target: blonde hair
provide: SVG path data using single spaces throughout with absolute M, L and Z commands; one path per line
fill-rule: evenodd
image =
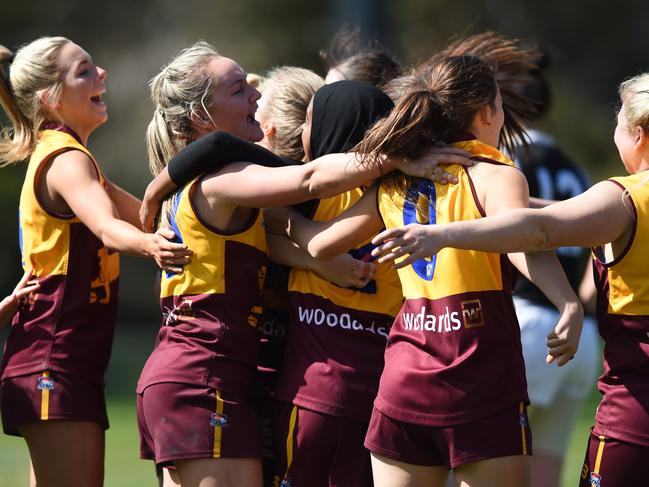
M 644 73 L 626 80 L 620 84 L 619 91 L 620 100 L 624 103 L 623 111 L 628 124 L 628 128 L 641 127 L 645 134 L 649 136 L 649 73 Z M 631 213 L 632 211 L 626 198 L 631 198 L 629 189 L 625 189 L 623 196 L 623 201 Z M 640 187 L 649 181 L 649 174 L 635 185 Z
M 619 95 L 621 100 L 624 104 L 624 115 L 628 122 L 630 127 L 642 127 L 649 136 L 649 73 L 644 73 L 626 80 L 622 82 L 619 88 Z
M 192 116 L 209 117 L 209 99 L 210 89 L 214 80 L 207 67 L 211 60 L 220 56 L 215 48 L 205 41 L 199 41 L 190 47 L 179 52 L 161 72 L 150 80 L 151 97 L 155 106 L 152 119 L 147 127 L 146 140 L 150 171 L 157 176 L 166 166 L 169 160 L 192 141 L 195 131 L 192 122 Z M 161 223 L 167 227 L 171 208 L 169 199 L 163 203 Z
M 301 140 L 302 126 L 305 121 L 307 108 L 315 92 L 324 85 L 324 79 L 310 70 L 291 66 L 285 66 L 271 70 L 267 75 L 263 87 L 263 96 L 266 100 L 260 111 L 260 115 L 273 123 L 275 130 L 272 149 L 277 155 L 297 160 L 303 160 L 305 156 Z
M 267 78 L 261 75 L 254 73 L 247 73 L 246 80 L 249 85 L 261 92 L 263 91 Z
M 49 118 L 40 97 L 45 93 L 50 103 L 54 103 L 59 99 L 62 89 L 62 68 L 59 61 L 62 49 L 71 41 L 63 37 L 42 37 L 20 48 L 15 54 L 4 46 L 0 46 L 0 103 L 10 119 L 12 128 L 5 127 L 0 134 L 0 166 L 19 162 L 28 158 L 35 148 L 40 127 Z

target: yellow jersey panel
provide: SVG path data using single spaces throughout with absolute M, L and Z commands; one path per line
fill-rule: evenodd
M 36 193 L 39 177 L 45 163 L 49 161 L 56 155 L 69 150 L 78 150 L 86 154 L 94 164 L 102 185 L 105 179 L 90 151 L 68 133 L 56 130 L 44 130 L 39 133 L 39 139 L 35 150 L 31 156 L 21 192 L 19 216 L 20 226 L 20 240 L 24 270 L 32 269 L 34 276 L 67 275 L 70 244 L 70 224 L 80 222 L 74 215 L 59 215 L 46 211 L 39 202 Z M 114 274 L 119 272 L 118 256 L 105 261 Z
M 258 210 L 247 228 L 241 232 L 234 234 L 221 233 L 202 220 L 194 210 L 191 200 L 191 196 L 197 183 L 195 180 L 186 186 L 174 197 L 171 220 L 172 228 L 193 253 L 191 262 L 184 267 L 184 272 L 179 274 L 163 273 L 161 284 L 161 297 L 204 294 L 227 294 L 225 272 L 236 272 L 237 262 L 232 259 L 228 262 L 226 250 L 229 242 L 237 243 L 254 248 L 265 254 L 267 250 L 265 232 L 262 222 L 262 212 Z M 259 271 L 258 279 L 261 287 L 265 277 L 265 265 Z
M 631 198 L 635 215 L 635 227 L 632 239 L 622 255 L 606 266 L 608 270 L 609 296 L 608 312 L 612 314 L 633 315 L 649 315 L 649 251 L 646 244 L 649 240 L 649 182 L 645 179 L 649 177 L 646 171 L 641 173 L 624 177 L 610 178 L 625 189 Z
M 397 272 L 388 265 L 378 265 L 375 274 L 375 279 L 362 290 L 351 288 L 343 288 L 323 279 L 311 271 L 296 268 L 292 269 L 289 281 L 289 292 L 295 292 L 313 294 L 327 299 L 338 306 L 363 311 L 396 316 L 402 304 L 401 287 Z M 336 217 L 359 200 L 364 192 L 359 188 L 352 190 L 333 197 L 321 200 L 313 217 L 313 221 L 328 221 Z M 350 252 L 355 258 L 371 260 L 370 254 L 373 247 L 368 239 L 356 249 Z
M 500 255 L 475 251 L 446 248 L 431 258 L 422 259 L 410 265 L 398 270 L 401 280 L 404 297 L 408 299 L 421 298 L 436 299 L 471 291 L 487 291 L 503 289 Z M 462 166 L 454 165 L 445 168 L 447 172 L 458 177 L 459 183 L 444 185 L 421 181 L 414 181 L 409 190 L 411 197 L 407 198 L 393 186 L 382 184 L 378 193 L 380 211 L 387 228 L 398 227 L 412 223 L 421 223 L 442 224 L 457 221 L 477 219 L 482 217 L 481 208 L 477 202 L 470 176 Z M 458 268 L 472 270 L 462 273 L 457 273 Z M 418 204 L 413 203 L 416 196 Z

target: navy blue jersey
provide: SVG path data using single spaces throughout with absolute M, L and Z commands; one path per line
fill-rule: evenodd
M 531 131 L 529 133 L 532 143 L 527 151 L 520 147 L 516 151 L 514 155 L 515 162 L 524 174 L 528 182 L 531 197 L 535 197 L 551 200 L 565 200 L 582 193 L 590 186 L 589 179 L 583 170 L 556 147 L 552 138 L 542 133 Z M 564 247 L 556 250 L 561 264 L 572 287 L 577 291 L 588 262 L 588 250 L 577 247 Z M 520 276 L 515 287 L 514 295 L 544 305 L 551 306 L 550 302 L 537 287 L 528 280 Z

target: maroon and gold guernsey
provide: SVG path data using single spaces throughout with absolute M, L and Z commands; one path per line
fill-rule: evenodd
M 649 443 L 649 252 L 647 244 L 649 236 L 649 175 L 646 171 L 640 174 L 610 179 L 614 183 L 625 189 L 632 203 L 629 209 L 634 215 L 634 227 L 628 244 L 622 253 L 612 262 L 606 264 L 600 257 L 599 248 L 593 251 L 596 282 L 598 291 L 597 312 L 600 335 L 605 339 L 604 354 L 604 374 L 599 378 L 598 387 L 603 396 L 597 411 L 594 433 L 647 447 Z
M 382 413 L 391 418 L 406 422 L 431 426 L 451 426 L 476 420 L 523 401 L 528 403 L 519 329 L 511 299 L 512 269 L 506 255 L 446 248 L 433 257 L 419 260 L 399 270 L 405 301 L 391 331 L 385 356 L 385 365 L 375 406 Z M 388 229 L 416 222 L 432 224 L 477 219 L 485 216 L 468 173 L 463 166 L 453 165 L 445 169 L 459 178 L 458 184 L 441 185 L 419 180 L 413 181 L 406 197 L 392 185 L 384 182 L 379 189 L 378 200 L 379 210 Z M 505 156 L 492 147 L 474 139 L 454 144 L 474 154 L 475 159 L 489 163 L 513 165 Z
M 40 132 L 37 146 L 30 159 L 20 198 L 20 237 L 23 266 L 26 271 L 31 270 L 40 282 L 41 289 L 31 296 L 28 303 L 22 305 L 14 319 L 6 344 L 2 367 L 2 379 L 45 371 L 52 371 L 76 375 L 102 385 L 105 372 L 110 355 L 115 323 L 118 297 L 119 257 L 117 253 L 105 247 L 75 215 L 55 214 L 45 209 L 39 201 L 36 190 L 46 163 L 58 154 L 71 150 L 78 150 L 88 155 L 95 166 L 100 182 L 104 183 L 104 177 L 92 155 L 70 131 L 61 126 L 61 130 L 44 130 Z
M 201 219 L 192 204 L 192 195 L 198 182 L 191 182 L 175 197 L 170 218 L 171 225 L 177 235 L 193 252 L 191 263 L 179 274 L 163 274 L 161 282 L 161 305 L 163 312 L 163 321 L 158 334 L 155 348 L 144 367 L 138 383 L 138 392 L 142 392 L 149 384 L 172 382 L 206 386 L 233 393 L 249 393 L 257 366 L 261 309 L 261 294 L 267 265 L 266 242 L 261 212 L 257 209 L 243 231 L 231 234 L 220 231 Z
M 341 288 L 321 278 L 313 272 L 301 269 L 292 269 L 289 281 L 290 316 L 284 362 L 276 394 L 278 398 L 311 410 L 350 419 L 368 421 L 383 365 L 383 356 L 389 330 L 403 300 L 398 275 L 389 265 L 378 265 L 374 279 L 362 289 Z M 321 200 L 313 217 L 314 221 L 329 221 L 351 206 L 362 196 L 362 189 L 356 189 L 331 198 Z M 369 241 L 350 253 L 356 258 L 370 260 L 372 247 Z

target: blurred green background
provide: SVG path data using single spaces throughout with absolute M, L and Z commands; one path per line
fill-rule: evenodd
M 555 102 L 542 127 L 557 137 L 560 145 L 571 157 L 585 166 L 593 180 L 624 173 L 612 141 L 618 85 L 625 77 L 649 70 L 649 44 L 645 38 L 649 4 L 644 0 L 617 2 L 548 0 L 541 1 L 511 0 L 454 1 L 450 0 L 337 0 L 306 2 L 299 0 L 249 0 L 227 1 L 159 0 L 92 2 L 77 0 L 3 2 L 0 18 L 0 43 L 13 49 L 42 35 L 63 35 L 82 45 L 108 73 L 106 97 L 111 119 L 92 136 L 90 146 L 110 178 L 140 197 L 149 179 L 143 134 L 152 112 L 147 83 L 176 52 L 202 38 L 210 42 L 223 54 L 238 61 L 246 71 L 262 73 L 275 66 L 290 64 L 322 71 L 317 53 L 340 27 L 360 26 L 363 32 L 378 39 L 406 64 L 427 58 L 450 40 L 487 30 L 525 39 L 546 49 L 553 59 L 549 73 Z M 155 267 L 142 259 L 126 257 L 122 261 L 121 303 L 118 332 L 108 379 L 109 410 L 112 426 L 107 438 L 107 486 L 153 485 L 153 466 L 137 459 L 138 446 L 133 395 L 135 380 L 152 346 L 160 315 L 152 289 Z M 7 295 L 20 274 L 17 223 L 18 198 L 25 166 L 0 170 L 0 222 L 4 236 L 0 241 L 0 294 Z M 0 486 L 26 485 L 26 453 L 23 441 L 0 435 Z M 568 460 L 569 485 L 574 485 L 582 460 L 587 429 L 593 417 L 596 395 L 584 411 Z

